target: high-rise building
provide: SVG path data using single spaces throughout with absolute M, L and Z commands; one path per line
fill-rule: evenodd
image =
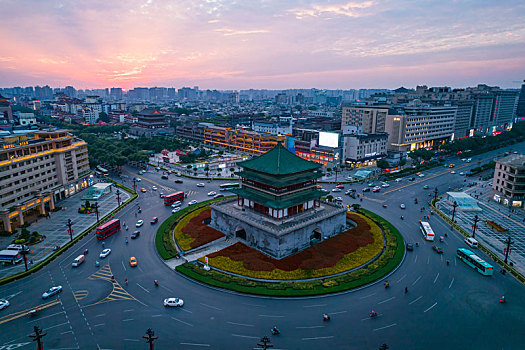
M 111 88 L 110 93 L 110 99 L 116 101 L 117 101 L 121 100 L 123 96 L 123 92 L 121 88 Z
M 396 112 L 388 106 L 372 106 L 351 105 L 342 107 L 342 129 L 346 126 L 362 127 L 363 133 L 371 133 L 369 134 L 381 133 L 385 131 L 385 123 L 387 115 L 394 113 Z

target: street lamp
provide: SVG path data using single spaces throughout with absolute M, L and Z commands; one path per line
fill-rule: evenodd
M 270 343 L 270 339 L 266 336 L 263 336 L 260 341 L 257 345 L 263 347 L 261 348 L 265 350 L 271 348 L 274 346 Z
M 99 221 L 99 213 L 98 206 L 98 202 L 95 202 L 95 208 L 97 219 L 97 224 Z
M 505 261 L 504 259 L 505 264 L 507 264 L 508 258 L 508 256 L 510 252 L 510 245 L 514 243 L 509 235 L 507 239 L 503 242 L 507 244 L 507 247 L 505 251 Z
M 42 338 L 48 334 L 46 333 L 42 333 L 42 331 L 38 326 L 34 326 L 34 335 L 29 335 L 30 338 L 32 338 L 34 339 L 32 340 L 37 342 L 37 350 L 43 350 Z
M 133 181 L 133 190 L 136 191 L 136 179 L 134 176 Z
M 120 190 L 118 189 L 117 188 L 116 192 L 118 204 L 118 207 L 120 207 Z
M 23 245 L 22 250 L 21 249 L 20 253 L 23 257 L 24 262 L 25 266 L 25 270 L 27 273 L 28 269 L 27 263 L 27 259 L 26 255 L 30 253 L 30 251 L 27 246 Z
M 477 223 L 478 223 L 480 219 L 479 219 L 478 215 L 475 215 L 474 220 L 473 230 L 472 237 L 473 239 L 475 236 L 475 232 L 477 227 Z
M 72 241 L 73 240 L 72 237 L 73 232 L 71 226 L 72 226 L 72 222 L 71 219 L 68 219 L 66 226 L 68 227 L 68 232 L 70 236 L 70 240 Z
M 145 342 L 150 344 L 150 350 L 152 350 L 154 349 L 154 345 L 153 342 L 159 337 L 154 337 L 154 333 L 149 327 L 146 332 L 146 335 L 142 337 L 147 340 Z
M 457 202 L 455 200 L 452 206 L 453 207 L 452 216 L 452 223 L 454 223 L 454 220 L 456 209 L 458 206 Z
M 434 191 L 434 201 L 436 201 L 438 192 L 437 186 Z

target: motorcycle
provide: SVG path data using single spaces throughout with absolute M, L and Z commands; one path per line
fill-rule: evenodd
M 95 264 L 96 267 L 99 267 L 100 265 L 99 261 L 96 261 Z
M 159 286 L 159 282 L 156 280 L 154 280 L 154 283 L 157 288 Z
M 404 220 L 404 216 L 401 216 L 401 220 Z
M 389 288 L 389 282 L 385 282 L 384 285 L 385 289 Z
M 87 255 L 89 253 L 88 249 L 85 249 L 84 251 L 84 255 Z
M 378 312 L 372 311 L 369 313 L 369 315 L 371 318 L 376 317 L 377 317 L 378 314 L 376 313 Z
M 329 321 L 330 320 L 330 316 L 327 314 L 323 314 L 323 320 L 325 321 Z
M 271 332 L 273 335 L 277 335 L 281 333 L 280 332 L 278 328 L 277 327 L 273 327 L 271 330 Z
M 500 298 L 499 302 L 501 303 L 505 303 L 505 298 L 503 295 L 502 298 Z
M 38 309 L 36 308 L 29 310 L 27 314 L 29 317 L 33 317 L 37 315 L 38 311 Z

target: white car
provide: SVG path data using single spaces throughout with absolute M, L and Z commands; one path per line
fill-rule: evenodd
M 425 175 L 423 173 L 421 174 L 417 175 L 420 177 L 424 177 Z
M 211 196 L 215 196 L 217 193 L 213 191 L 210 192 L 206 195 Z
M 329 192 L 329 191 L 323 188 L 319 190 L 322 192 L 327 193 Z
M 101 252 L 99 256 L 100 258 L 104 258 L 106 257 L 111 253 L 111 249 L 107 248 L 105 249 Z
M 407 208 L 406 207 L 405 204 L 401 203 L 403 204 L 400 204 L 400 208 L 403 209 Z
M 386 188 L 390 186 L 388 183 L 383 183 L 381 186 L 381 187 Z
M 337 202 L 343 202 L 343 198 L 341 197 L 336 197 L 335 200 Z
M 174 207 L 176 208 L 172 209 L 172 213 L 175 213 L 177 212 L 182 208 L 178 207 Z
M 9 301 L 8 301 L 4 299 L 0 299 L 0 310 L 1 310 L 8 307 L 10 305 Z
M 165 307 L 182 307 L 184 304 L 183 300 L 179 298 L 166 298 L 163 303 Z
M 402 178 L 396 178 L 395 181 L 398 182 L 402 181 Z
M 157 187 L 156 186 L 152 186 L 152 190 L 155 191 L 157 190 Z
M 464 172 L 460 172 L 459 174 L 460 176 L 464 176 L 466 174 Z
M 346 178 L 347 181 L 353 181 L 353 178 L 349 176 L 349 177 Z
M 456 172 L 454 170 L 449 173 L 453 174 L 456 174 Z
M 200 187 L 205 187 L 205 184 L 203 183 L 199 183 L 195 186 Z
M 189 202 L 188 205 L 188 206 L 193 205 L 198 203 L 198 201 L 194 200 L 193 200 Z
M 42 298 L 45 299 L 46 299 L 52 296 L 61 292 L 62 290 L 62 286 L 59 285 L 59 286 L 52 287 L 47 291 L 42 294 Z
M 178 201 L 174 202 L 171 206 L 172 208 L 176 208 L 181 206 L 182 204 L 182 202 L 181 201 Z
M 141 182 L 141 179 L 137 177 L 135 180 L 137 181 L 135 182 Z
M 332 188 L 332 192 L 342 192 L 342 190 L 338 188 L 334 188 L 333 190 Z
M 156 170 L 160 171 L 162 169 L 160 167 L 156 167 Z
M 143 220 L 138 220 L 136 224 L 136 227 L 140 227 L 143 226 L 144 222 Z

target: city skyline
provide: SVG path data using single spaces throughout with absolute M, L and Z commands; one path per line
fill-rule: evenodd
M 466 87 L 482 83 L 509 88 L 519 88 L 525 73 L 525 5 L 520 1 L 499 2 L 458 1 L 350 1 L 333 2 L 315 1 L 268 1 L 264 2 L 198 1 L 187 3 L 178 1 L 78 2 L 0 1 L 4 16 L 0 29 L 4 48 L 0 58 L 0 83 L 2 87 L 36 85 L 66 86 L 71 84 L 79 89 L 109 87 L 198 86 L 202 89 L 217 89 L 221 90 L 306 88 L 335 89 L 416 87 L 416 85 Z

